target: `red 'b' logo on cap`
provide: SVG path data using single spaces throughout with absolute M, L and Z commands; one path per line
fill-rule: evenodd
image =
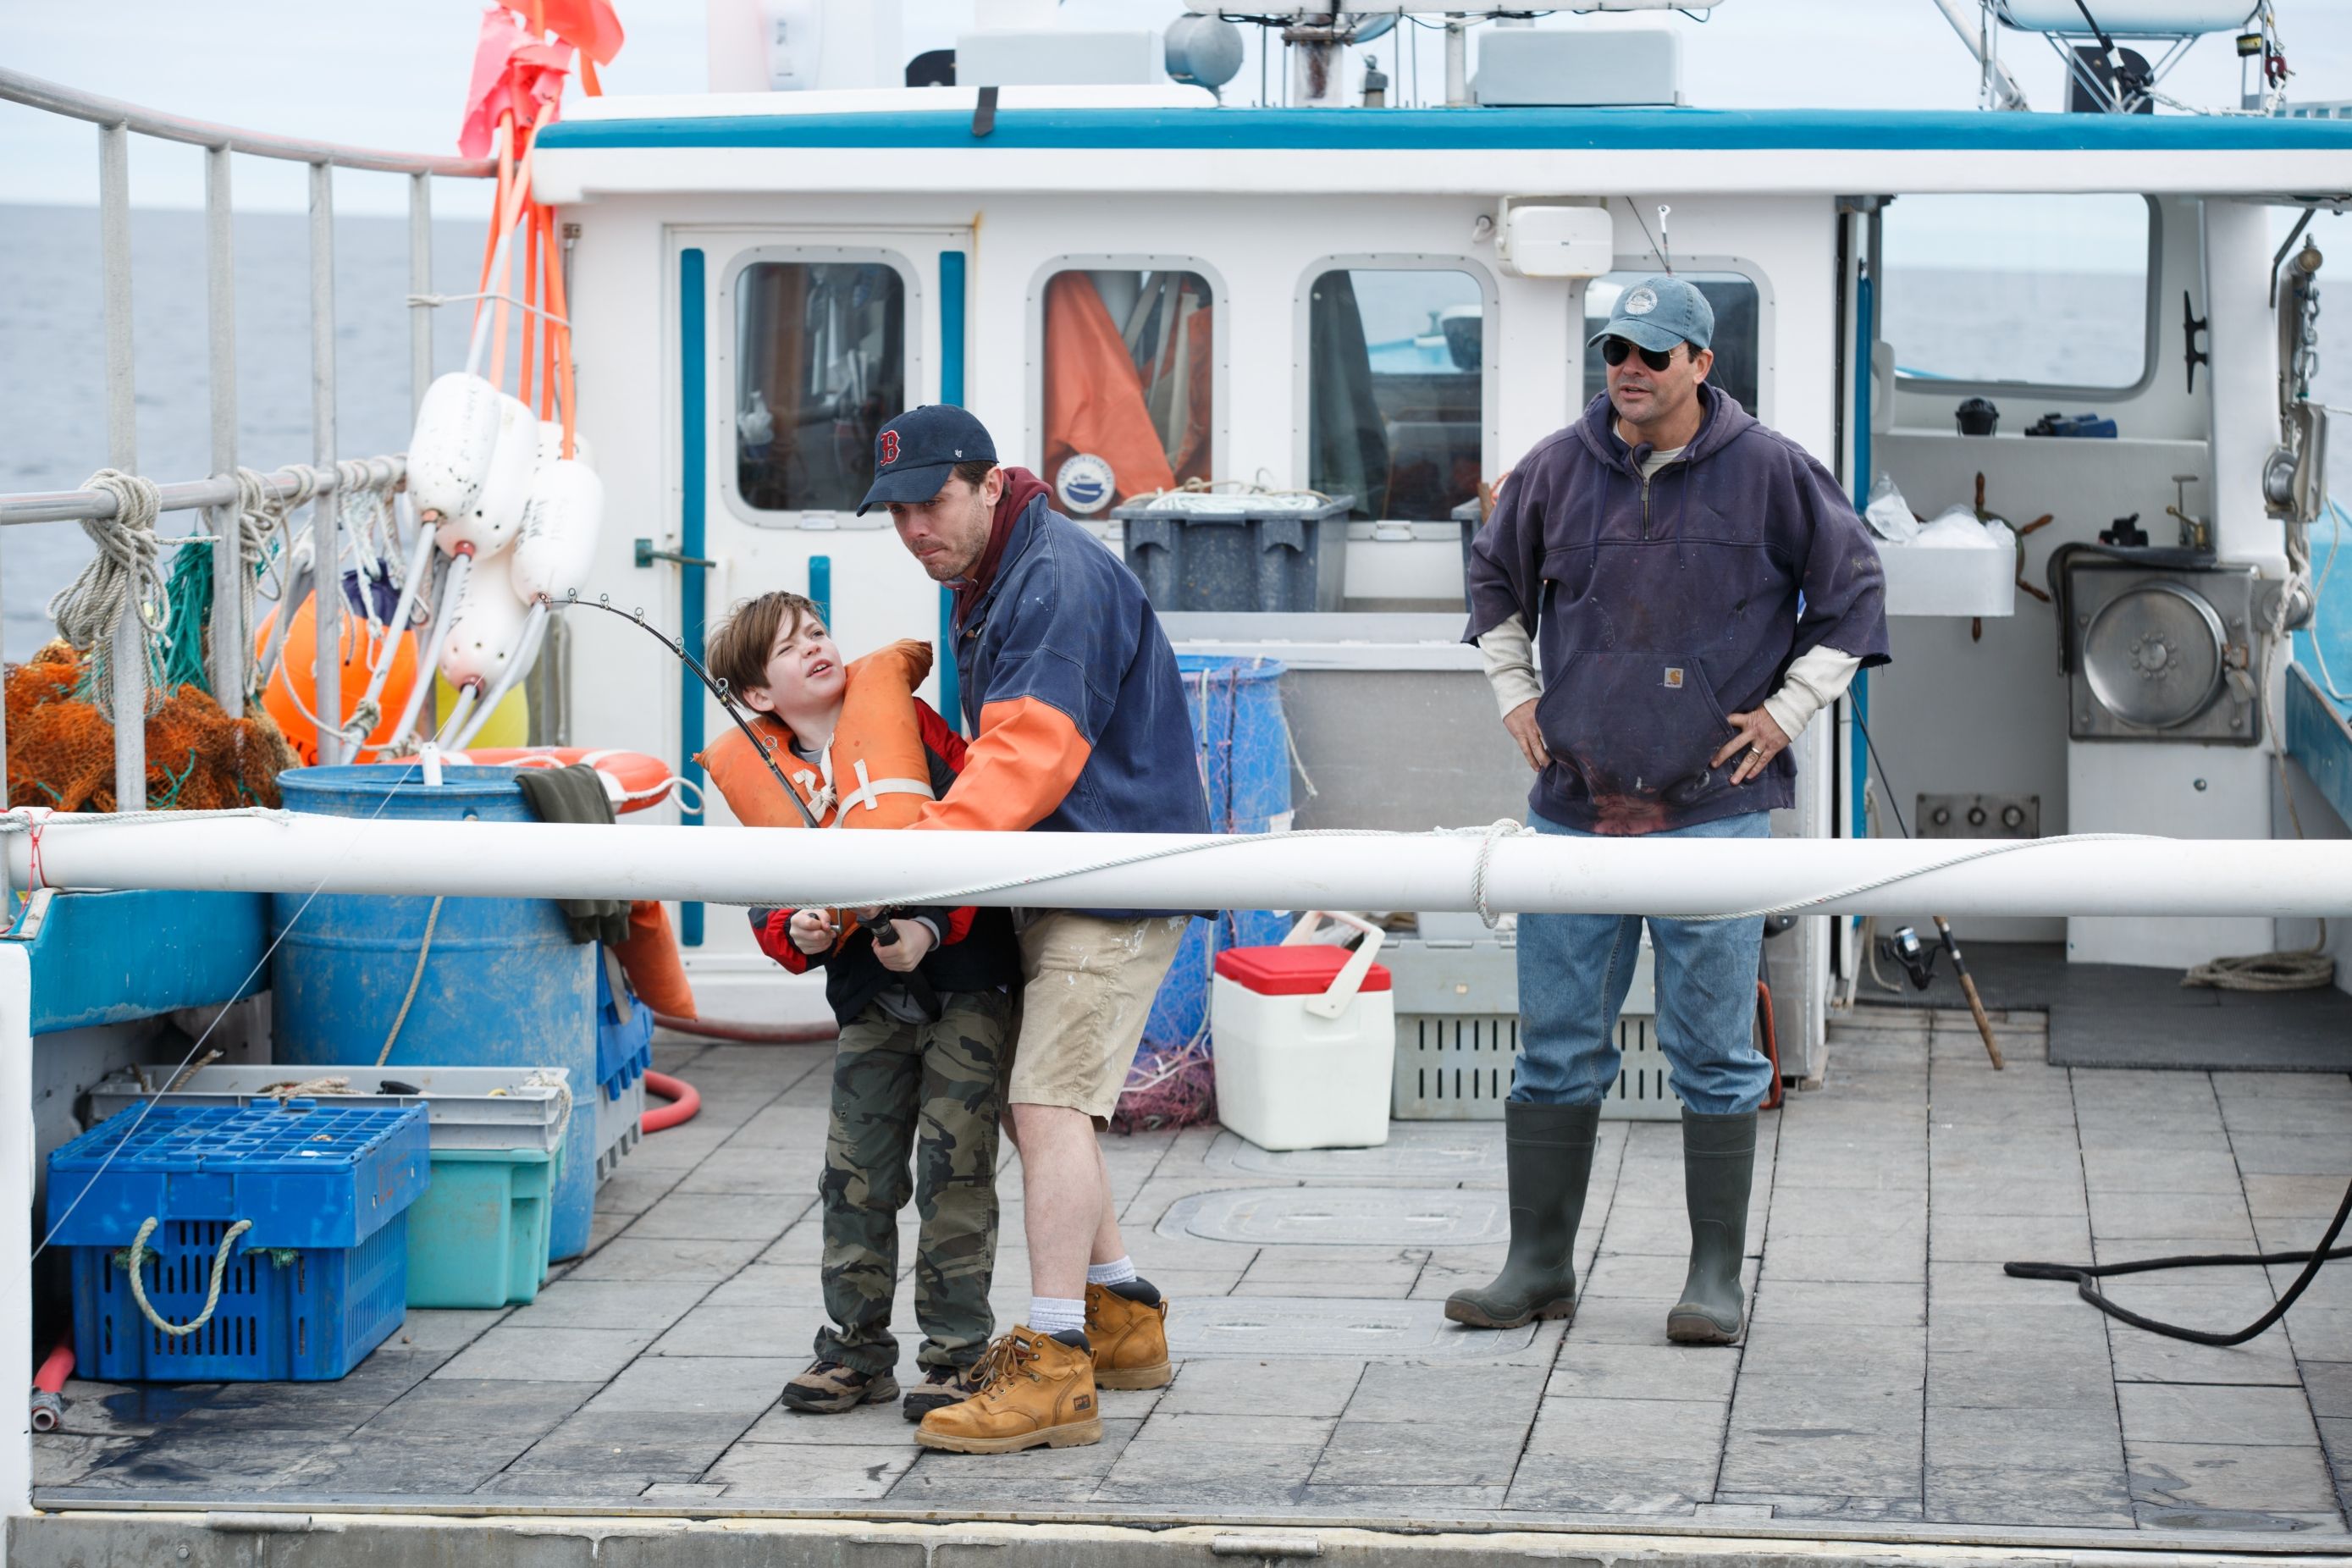
M 897 431 L 886 430 L 880 434 L 880 453 L 882 464 L 887 465 L 895 462 L 899 455 L 899 438 Z

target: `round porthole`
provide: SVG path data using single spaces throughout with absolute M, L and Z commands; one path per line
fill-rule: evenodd
M 2156 580 L 2130 589 L 2096 612 L 2081 639 L 2083 672 L 2095 698 L 2119 720 L 2142 728 L 2166 731 L 2189 722 L 2210 705 L 2223 686 L 2225 632 L 2221 618 L 2204 596 L 2178 583 Z

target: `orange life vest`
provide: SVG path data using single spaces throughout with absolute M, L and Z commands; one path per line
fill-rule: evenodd
M 910 639 L 896 643 L 847 665 L 843 708 L 829 746 L 815 763 L 793 752 L 790 730 L 771 713 L 752 719 L 751 728 L 822 826 L 896 828 L 912 825 L 924 804 L 935 798 L 915 706 L 915 689 L 929 672 L 933 654 L 928 643 Z M 806 825 L 800 813 L 783 795 L 775 777 L 740 729 L 730 727 L 697 755 L 737 818 L 749 826 L 795 827 Z

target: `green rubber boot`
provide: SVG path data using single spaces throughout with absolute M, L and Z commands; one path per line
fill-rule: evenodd
M 1667 1337 L 1676 1342 L 1721 1344 L 1736 1342 L 1744 1326 L 1744 1299 L 1740 1279 L 1756 1144 L 1757 1114 L 1700 1115 L 1685 1109 L 1682 1115 L 1686 1203 L 1692 1236 L 1691 1263 L 1682 1298 L 1667 1315 Z
M 1445 1316 L 1453 1321 L 1481 1328 L 1511 1329 L 1536 1319 L 1571 1318 L 1575 1300 L 1573 1249 L 1592 1163 L 1600 1108 L 1505 1102 L 1511 1237 L 1508 1254 L 1500 1275 L 1486 1286 L 1456 1291 L 1446 1300 Z

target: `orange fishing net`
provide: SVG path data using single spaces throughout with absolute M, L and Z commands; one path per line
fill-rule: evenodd
M 62 811 L 112 811 L 117 807 L 113 765 L 113 731 L 92 705 L 74 696 L 85 677 L 85 662 L 68 644 L 55 640 L 5 674 L 6 789 L 12 805 L 50 806 Z M 279 730 L 265 714 L 232 721 L 209 693 L 184 684 L 150 716 L 146 724 L 147 803 L 154 809 L 215 809 L 280 805 L 276 775 L 296 763 Z

